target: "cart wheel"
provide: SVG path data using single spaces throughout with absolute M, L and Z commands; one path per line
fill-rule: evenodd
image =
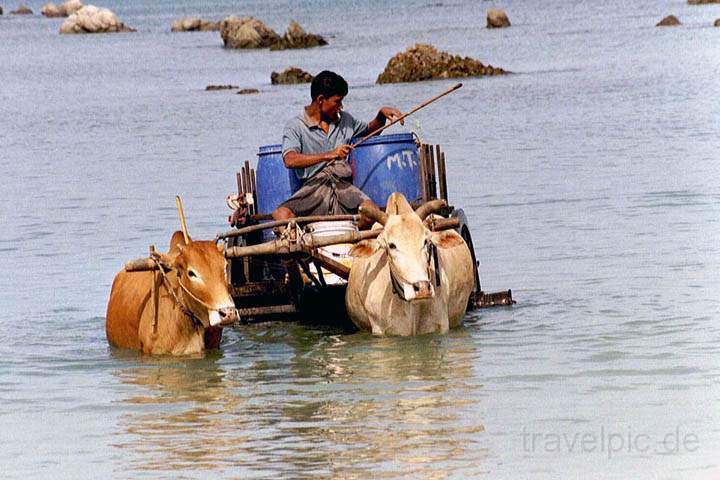
M 469 248 L 473 264 L 474 276 L 474 288 L 468 300 L 468 310 L 472 310 L 475 308 L 476 300 L 480 298 L 482 290 L 480 280 L 477 260 L 472 238 L 466 217 L 462 209 L 456 209 L 451 213 L 451 218 L 458 218 L 460 221 L 460 225 L 458 228 L 458 232 L 465 241 Z

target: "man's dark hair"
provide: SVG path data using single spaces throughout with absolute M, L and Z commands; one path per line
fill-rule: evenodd
M 330 97 L 335 95 L 346 96 L 348 92 L 348 85 L 344 78 L 334 72 L 325 70 L 316 75 L 312 81 L 311 86 L 311 99 L 314 101 L 320 94 L 326 97 Z

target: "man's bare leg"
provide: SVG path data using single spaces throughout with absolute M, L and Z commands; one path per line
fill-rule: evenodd
M 358 223 L 358 229 L 363 230 L 370 229 L 375 221 L 367 217 L 360 213 Z M 370 199 L 363 201 L 360 205 L 360 207 L 371 207 L 380 208 L 371 200 Z
M 272 216 L 274 220 L 288 220 L 295 217 L 294 213 L 289 209 L 285 207 L 279 207 L 272 212 Z

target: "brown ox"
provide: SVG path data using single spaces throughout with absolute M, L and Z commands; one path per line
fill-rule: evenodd
M 421 206 L 414 212 L 403 195 L 396 192 L 388 199 L 386 212 L 364 210 L 364 213 L 384 225 L 382 233 L 374 240 L 361 241 L 349 252 L 354 257 L 346 293 L 346 305 L 349 316 L 360 329 L 379 335 L 412 335 L 445 331 L 461 324 L 474 283 L 474 267 L 470 251 L 462 237 L 454 231 L 431 232 L 422 222 L 431 212 L 431 206 Z M 433 258 L 432 248 L 436 248 L 438 273 Z
M 233 323 L 237 318 L 237 311 L 228 288 L 226 273 L 226 260 L 220 247 L 211 241 L 191 241 L 185 245 L 182 232 L 174 232 L 168 255 L 160 255 L 160 262 L 167 271 L 165 281 L 159 271 L 118 272 L 114 280 L 107 309 L 106 324 L 106 335 L 110 344 L 118 347 L 138 349 L 148 354 L 171 354 L 176 355 L 198 353 L 207 348 L 218 348 L 221 339 L 222 327 Z

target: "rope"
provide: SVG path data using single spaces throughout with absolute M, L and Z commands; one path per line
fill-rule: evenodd
M 162 265 L 158 258 L 155 256 L 151 256 L 151 258 L 156 264 L 162 276 L 164 285 L 165 285 L 166 289 L 170 294 L 174 301 L 176 306 L 181 310 L 181 312 L 190 318 L 196 326 L 202 326 L 201 320 L 188 308 L 180 300 L 171 285 L 169 281 Z M 182 289 L 196 299 L 182 284 L 178 277 L 178 283 Z M 157 315 L 156 314 L 153 324 L 153 329 L 155 332 L 157 319 Z M 202 302 L 199 302 L 204 306 L 206 305 Z

